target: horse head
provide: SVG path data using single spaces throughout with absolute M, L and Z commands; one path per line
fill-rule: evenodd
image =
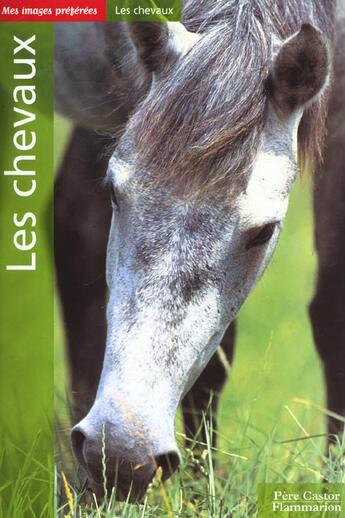
M 285 41 L 266 35 L 259 19 L 252 18 L 229 29 L 228 23 L 212 27 L 199 34 L 191 33 L 180 23 L 158 24 L 129 24 L 127 33 L 139 59 L 151 79 L 150 89 L 133 114 L 109 162 L 107 181 L 111 190 L 113 213 L 107 253 L 107 281 L 109 289 L 107 312 L 108 333 L 103 370 L 96 398 L 89 414 L 71 431 L 74 452 L 95 485 L 102 484 L 102 474 L 106 474 L 109 487 L 117 483 L 119 497 L 130 489 L 133 500 L 142 498 L 159 465 L 165 479 L 178 467 L 179 457 L 174 431 L 174 419 L 179 402 L 198 377 L 219 345 L 226 330 L 269 263 L 277 242 L 288 205 L 288 198 L 298 170 L 297 157 L 298 129 L 305 110 L 318 99 L 328 82 L 330 61 L 327 43 L 319 30 L 307 24 Z

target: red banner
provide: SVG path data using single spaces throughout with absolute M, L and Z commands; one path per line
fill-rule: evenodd
M 21 21 L 61 21 L 106 21 L 106 0 L 13 0 L 0 0 L 0 21 L 16 22 Z

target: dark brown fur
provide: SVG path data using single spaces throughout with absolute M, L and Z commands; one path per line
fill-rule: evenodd
M 73 407 L 73 418 L 79 420 L 87 413 L 94 399 L 100 375 L 104 353 L 106 336 L 105 315 L 106 294 L 105 271 L 106 246 L 111 216 L 111 207 L 108 192 L 102 188 L 102 181 L 108 163 L 102 154 L 109 141 L 87 130 L 75 129 L 58 174 L 55 190 L 55 258 L 58 287 L 60 294 L 68 347 Z
M 316 247 L 318 255 L 318 271 L 316 292 L 310 307 L 310 313 L 316 346 L 323 364 L 327 391 L 327 408 L 339 416 L 345 416 L 345 276 L 344 272 L 345 260 L 345 133 L 344 125 L 345 115 L 345 68 L 343 51 L 345 43 L 345 25 L 339 29 L 337 49 L 335 63 L 335 79 L 330 106 L 330 113 L 328 125 L 328 136 L 323 168 L 319 170 L 315 180 L 314 207 Z M 340 433 L 344 428 L 344 424 L 339 418 L 329 418 L 329 432 L 333 434 Z

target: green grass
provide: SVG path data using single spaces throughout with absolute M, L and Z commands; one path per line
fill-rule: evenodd
M 299 439 L 278 443 L 275 437 L 274 430 L 259 443 L 254 441 L 251 434 L 252 422 L 244 423 L 245 431 L 237 448 L 228 447 L 228 451 L 213 450 L 210 445 L 211 430 L 206 444 L 202 445 L 202 455 L 197 457 L 194 453 L 197 440 L 188 449 L 181 444 L 182 460 L 179 472 L 163 486 L 160 479 L 162 473 L 158 472 L 142 504 L 116 503 L 113 494 L 98 502 L 95 496 L 75 487 L 60 474 L 58 482 L 63 494 L 62 498 L 65 502 L 59 509 L 60 516 L 87 518 L 106 517 L 144 517 L 148 518 L 175 517 L 235 518 L 257 516 L 257 495 L 256 490 L 258 482 L 320 482 L 323 478 L 332 483 L 344 481 L 344 466 L 345 442 L 340 441 L 333 449 L 332 459 L 323 456 L 315 439 L 306 435 L 303 427 L 299 425 Z M 246 443 L 246 454 L 242 454 L 242 447 Z M 292 419 L 295 423 L 296 417 L 291 412 Z M 179 440 L 183 439 L 182 434 L 178 434 Z
M 313 246 L 311 201 L 309 180 L 306 178 L 297 182 L 291 197 L 289 211 L 280 242 L 271 265 L 257 287 L 246 302 L 240 313 L 235 359 L 221 401 L 217 434 L 218 450 L 213 452 L 207 444 L 204 448 L 203 458 L 198 461 L 193 453 L 195 445 L 187 449 L 184 445 L 180 414 L 177 418 L 178 439 L 181 446 L 182 462 L 179 472 L 163 486 L 156 479 L 143 505 L 117 504 L 113 501 L 107 501 L 97 507 L 92 497 L 84 495 L 70 455 L 67 436 L 69 423 L 62 396 L 66 380 L 63 352 L 63 334 L 58 323 L 56 339 L 56 379 L 59 396 L 58 408 L 61 427 L 62 449 L 58 457 L 59 481 L 61 468 L 65 471 L 73 494 L 74 517 L 161 517 L 172 516 L 239 517 L 256 516 L 256 486 L 258 482 L 315 482 L 325 478 L 331 481 L 344 481 L 344 467 L 339 468 L 343 458 L 344 444 L 339 443 L 331 460 L 323 457 L 325 442 L 325 426 L 324 393 L 321 366 L 313 344 L 307 309 L 313 293 L 316 264 L 316 258 Z M 66 132 L 66 122 L 56 119 L 56 137 L 61 152 L 61 143 Z M 67 504 L 59 513 L 72 516 Z M 63 486 L 59 484 L 63 502 L 67 500 Z
M 1 446 L 0 461 L 0 471 L 6 473 L 10 473 L 10 467 L 16 467 L 16 475 L 9 478 L 2 484 L 0 484 L 0 514 L 1 518 L 23 517 L 38 518 L 47 518 L 51 516 L 52 506 L 54 499 L 54 488 L 52 475 L 54 468 L 51 455 L 42 458 L 42 451 L 50 450 L 51 446 L 51 440 L 47 445 L 43 434 L 37 434 L 35 441 L 30 447 L 23 446 L 18 448 L 18 441 L 13 441 L 6 435 L 0 441 Z M 10 466 L 6 465 L 10 462 Z

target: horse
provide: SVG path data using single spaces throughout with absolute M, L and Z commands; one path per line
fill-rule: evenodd
M 235 318 L 244 301 L 262 275 L 273 254 L 288 206 L 289 194 L 299 169 L 315 170 L 315 225 L 319 266 L 316 294 L 309 308 L 316 346 L 323 362 L 328 399 L 330 438 L 341 431 L 341 422 L 333 416 L 345 414 L 345 330 L 343 308 L 345 285 L 341 270 L 344 259 L 344 155 L 344 65 L 342 56 L 345 40 L 343 7 L 337 11 L 335 1 L 299 0 L 225 0 L 221 2 L 185 0 L 182 22 L 146 23 L 57 24 L 55 49 L 56 71 L 56 108 L 76 124 L 55 184 L 55 243 L 57 276 L 69 350 L 75 421 L 71 436 L 73 450 L 95 492 L 101 487 L 104 471 L 109 491 L 116 484 L 116 498 L 124 499 L 130 489 L 130 501 L 141 500 L 159 466 L 165 481 L 180 465 L 174 430 L 174 416 L 181 403 L 188 437 L 194 437 L 204 413 L 216 424 L 217 401 L 226 380 L 226 370 L 216 349 L 221 343 L 228 362 L 232 360 L 236 333 Z M 97 187 L 102 177 L 111 194 Z M 327 147 L 321 160 L 327 130 Z M 101 464 L 105 452 L 106 466 Z

